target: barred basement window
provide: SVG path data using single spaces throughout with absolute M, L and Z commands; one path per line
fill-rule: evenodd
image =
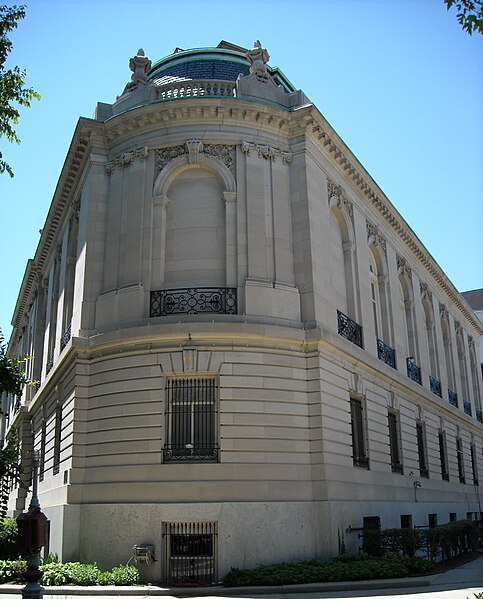
M 164 576 L 167 582 L 174 584 L 209 584 L 217 581 L 217 522 L 170 522 L 163 523 L 164 567 Z
M 219 451 L 217 440 L 217 387 L 215 378 L 198 378 L 168 379 L 166 387 L 166 428 L 167 432 L 166 441 L 163 451 L 163 461 L 218 461 Z
M 365 428 L 363 407 L 361 400 L 350 398 L 351 420 L 352 445 L 353 453 L 353 462 L 354 466 L 369 469 L 369 461 L 366 450 Z

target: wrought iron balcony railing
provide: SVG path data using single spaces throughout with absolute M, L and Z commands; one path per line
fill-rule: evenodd
M 475 411 L 476 415 L 476 419 L 481 423 L 483 423 L 483 414 L 481 410 L 480 409 L 476 409 Z
M 453 407 L 458 407 L 458 398 L 457 393 L 452 390 L 453 389 L 448 388 L 448 397 L 450 405 L 455 406 Z
M 69 341 L 71 337 L 71 323 L 70 323 L 64 332 L 61 338 L 61 351 L 63 350 Z
M 362 326 L 354 321 L 349 317 L 343 313 L 337 310 L 338 328 L 338 334 L 342 336 L 358 346 L 362 348 L 363 347 L 362 338 Z
M 369 458 L 366 456 L 361 455 L 357 456 L 353 456 L 353 462 L 354 466 L 362 468 L 369 469 Z
M 440 381 L 429 375 L 430 388 L 431 392 L 440 397 L 442 397 L 441 385 Z
M 407 367 L 407 374 L 410 379 L 416 382 L 421 385 L 422 384 L 421 377 L 421 370 L 420 366 L 415 363 L 413 358 L 409 357 L 406 359 Z
M 165 316 L 175 314 L 187 314 L 191 315 L 203 313 L 230 314 L 237 314 L 237 288 L 184 288 L 180 289 L 171 289 L 155 291 L 151 291 L 150 304 L 150 317 Z
M 472 415 L 472 410 L 471 403 L 468 401 L 467 400 L 463 400 L 463 408 L 465 413 L 470 416 Z
M 395 473 L 403 474 L 403 467 L 402 463 L 392 463 L 391 466 L 392 472 Z
M 377 339 L 377 350 L 379 359 L 393 368 L 396 368 L 396 361 L 395 350 L 383 341 L 381 339 Z
M 219 449 L 216 445 L 197 446 L 166 444 L 163 448 L 163 462 L 186 461 L 196 461 L 209 462 L 207 461 L 217 462 L 219 457 Z

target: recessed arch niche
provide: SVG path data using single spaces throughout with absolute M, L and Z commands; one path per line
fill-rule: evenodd
M 196 163 L 190 165 L 187 156 L 180 156 L 172 161 L 159 175 L 154 186 L 153 252 L 152 289 L 196 287 L 226 287 L 236 286 L 235 264 L 236 256 L 236 239 L 235 183 L 231 172 L 220 162 L 210 157 L 200 156 Z

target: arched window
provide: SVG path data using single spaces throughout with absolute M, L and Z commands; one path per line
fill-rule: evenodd
M 430 386 L 432 391 L 438 395 L 441 395 L 439 376 L 439 367 L 434 319 L 433 305 L 432 300 L 432 294 L 425 284 L 421 284 L 421 298 L 426 332 L 428 351 L 430 374 Z
M 369 251 L 369 260 L 370 282 L 371 303 L 375 332 L 377 338 L 380 339 L 384 336 L 382 327 L 380 298 L 379 293 L 379 287 L 377 265 L 372 251 Z
M 440 310 L 441 324 L 443 339 L 443 346 L 448 386 L 448 393 L 450 404 L 457 406 L 456 382 L 455 377 L 455 372 L 453 350 L 451 339 L 449 320 L 448 312 L 444 306 L 440 305 Z

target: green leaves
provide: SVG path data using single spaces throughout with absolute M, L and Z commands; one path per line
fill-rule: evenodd
M 34 89 L 25 87 L 26 71 L 16 66 L 12 69 L 5 69 L 5 62 L 12 49 L 12 43 L 7 34 L 18 26 L 18 22 L 25 17 L 25 6 L 16 6 L 8 7 L 3 4 L 0 8 L 0 137 L 6 137 L 8 141 L 19 144 L 20 140 L 15 130 L 14 126 L 18 124 L 18 120 L 20 115 L 17 106 L 29 107 L 32 99 L 40 99 L 40 95 Z M 0 174 L 7 172 L 11 178 L 14 174 L 9 164 L 4 160 L 0 151 Z
M 444 0 L 448 10 L 454 5 L 457 10 L 457 19 L 463 30 L 467 32 L 470 36 L 474 31 L 483 35 L 483 1 L 479 0 Z

